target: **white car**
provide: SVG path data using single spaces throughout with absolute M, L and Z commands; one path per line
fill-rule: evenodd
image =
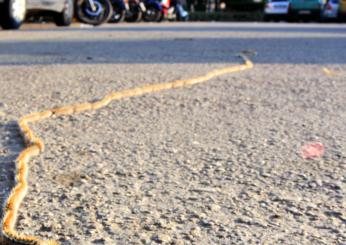
M 334 19 L 338 18 L 339 8 L 339 0 L 328 0 L 324 7 L 322 11 L 322 18 L 325 19 Z
M 289 4 L 289 0 L 267 0 L 265 5 L 264 12 L 264 20 L 269 21 L 267 20 L 277 19 L 281 19 L 286 18 L 288 14 Z
M 18 29 L 24 21 L 28 13 L 36 13 L 43 14 L 53 16 L 56 24 L 59 26 L 67 26 L 71 24 L 74 12 L 74 0 L 0 0 L 0 26 L 4 29 Z

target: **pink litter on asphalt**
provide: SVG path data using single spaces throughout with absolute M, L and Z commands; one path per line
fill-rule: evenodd
M 322 157 L 324 153 L 324 145 L 320 142 L 313 142 L 306 144 L 301 148 L 300 153 L 303 159 L 312 159 Z

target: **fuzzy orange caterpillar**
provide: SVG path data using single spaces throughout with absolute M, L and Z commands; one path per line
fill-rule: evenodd
M 85 111 L 93 109 L 92 108 L 92 104 L 90 103 L 81 103 L 83 104 L 78 104 L 74 106 L 74 112 L 76 113 L 80 113 Z
M 55 108 L 51 110 L 53 114 L 58 115 L 56 116 L 63 115 L 68 115 L 73 114 L 74 110 L 74 106 L 72 105 L 68 105 L 66 106 Z
M 0 244 L 15 244 L 38 245 L 58 245 L 58 242 L 49 240 L 42 240 L 36 237 L 18 233 L 15 229 L 19 207 L 26 194 L 28 185 L 27 181 L 28 169 L 28 163 L 32 157 L 37 156 L 44 148 L 44 144 L 33 132 L 28 125 L 28 123 L 34 123 L 48 118 L 54 115 L 58 116 L 63 115 L 69 115 L 82 112 L 89 110 L 95 110 L 108 105 L 111 101 L 160 91 L 174 88 L 178 88 L 204 82 L 214 77 L 225 74 L 252 68 L 253 64 L 245 55 L 241 54 L 240 57 L 246 62 L 242 65 L 238 65 L 212 71 L 203 76 L 190 79 L 173 81 L 173 82 L 154 84 L 150 84 L 135 88 L 111 93 L 103 98 L 93 103 L 86 103 L 70 105 L 51 109 L 42 112 L 32 113 L 21 118 L 18 122 L 26 147 L 20 154 L 16 161 L 16 184 L 9 195 L 3 209 L 3 217 L 1 225 L 1 229 Z
M 106 97 L 102 99 L 91 104 L 93 110 L 97 110 L 97 109 L 107 106 L 112 100 L 112 98 L 110 96 L 106 96 Z

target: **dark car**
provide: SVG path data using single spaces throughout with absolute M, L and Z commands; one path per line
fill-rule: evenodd
M 290 0 L 290 5 L 289 12 L 290 18 L 296 19 L 299 18 L 309 17 L 313 17 L 316 19 L 320 19 L 323 8 L 323 7 L 326 3 L 326 0 Z
M 71 24 L 73 16 L 74 10 L 74 4 L 73 0 L 0 0 L 0 26 L 4 29 L 18 29 L 24 21 L 28 14 L 36 13 L 47 15 L 47 14 L 53 17 L 55 22 L 58 26 L 67 26 Z

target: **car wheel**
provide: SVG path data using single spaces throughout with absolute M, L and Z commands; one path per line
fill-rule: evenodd
M 3 29 L 19 29 L 19 28 L 24 21 L 25 20 L 26 12 L 26 0 L 5 0 L 5 2 L 1 5 L 0 10 L 0 24 Z
M 69 26 L 72 22 L 74 11 L 74 5 L 73 0 L 65 0 L 64 8 L 62 12 L 57 14 L 55 17 L 55 22 L 57 26 Z
M 323 23 L 328 22 L 328 19 L 322 14 L 321 14 L 318 21 L 319 22 Z

